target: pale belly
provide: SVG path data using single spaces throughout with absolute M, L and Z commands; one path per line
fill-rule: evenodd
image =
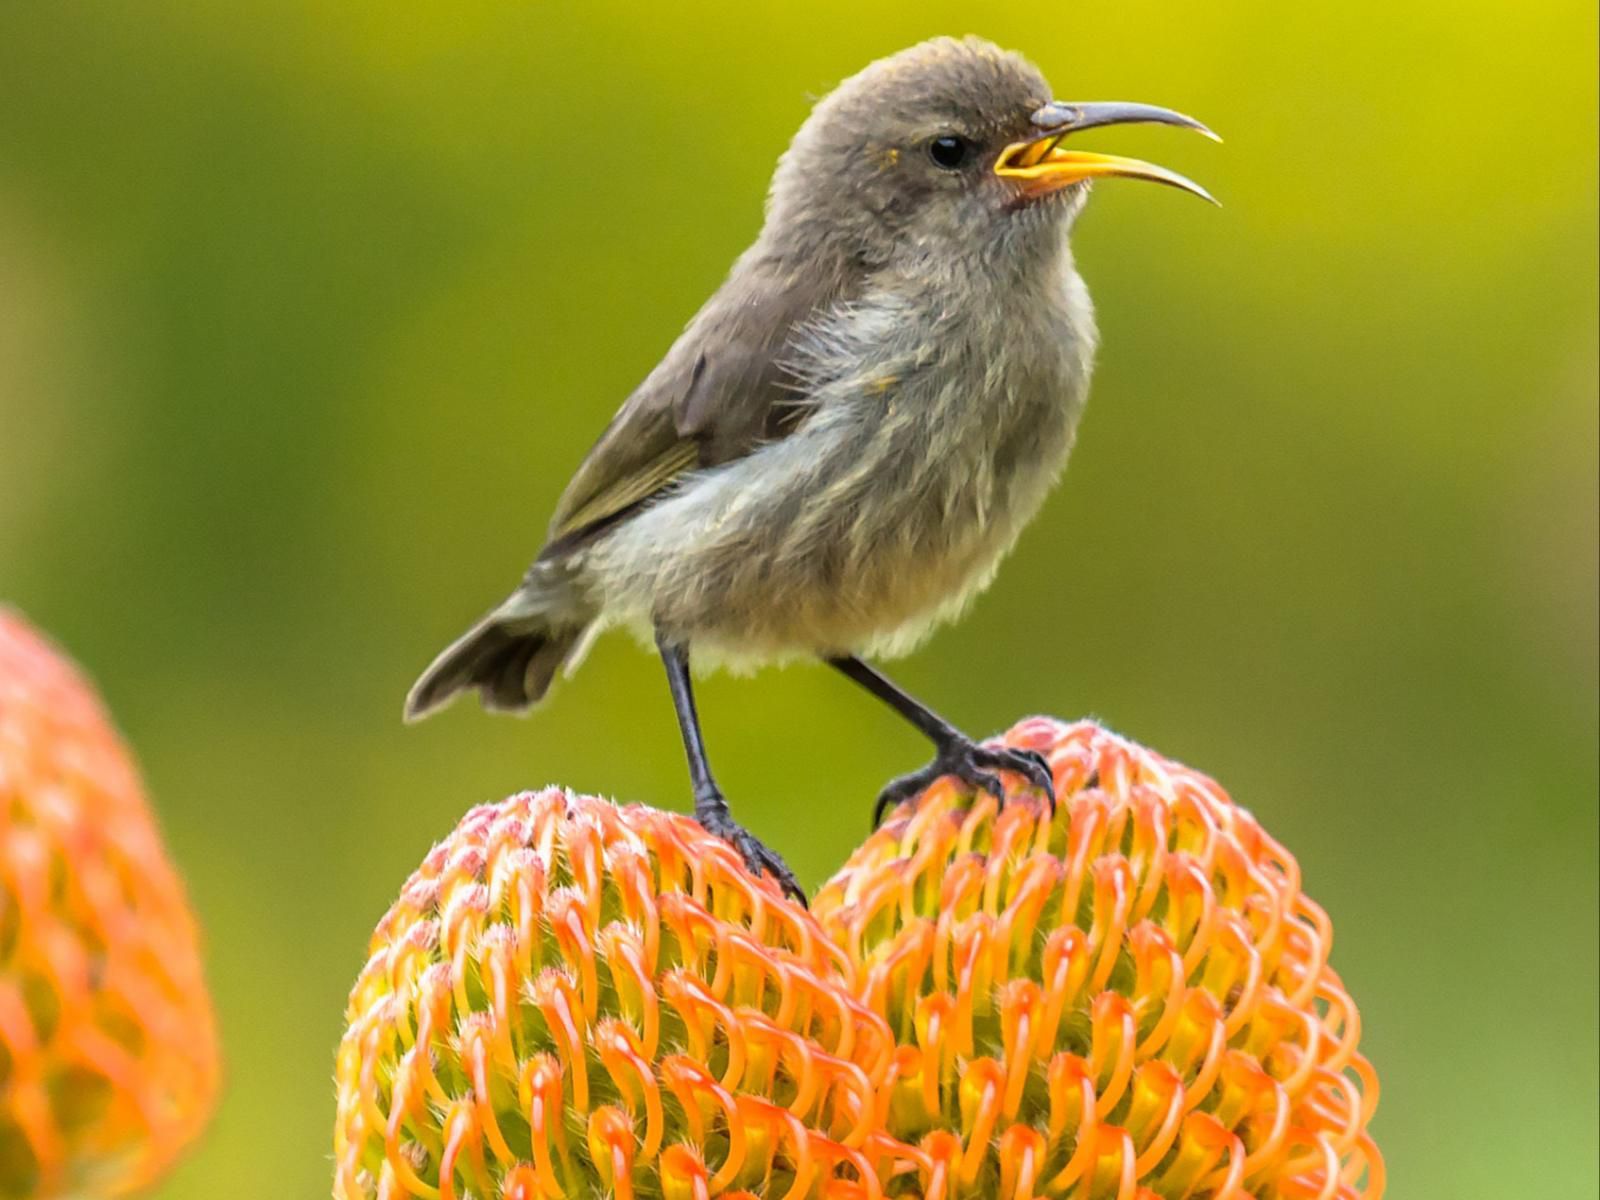
M 752 465 L 718 479 L 707 479 L 642 514 L 601 549 L 591 565 L 603 623 L 625 625 L 647 644 L 661 629 L 690 643 L 698 663 L 742 669 L 800 657 L 858 654 L 887 657 L 909 652 L 941 624 L 955 618 L 987 586 L 1024 525 L 1034 516 L 1064 462 L 1071 429 L 1065 424 L 1042 430 L 1023 461 L 978 462 L 956 477 L 941 463 L 920 487 L 886 485 L 869 470 L 785 488 L 778 464 Z
M 910 652 L 941 624 L 956 617 L 991 581 L 1015 536 L 993 528 L 981 535 L 975 530 L 936 553 L 882 551 L 857 565 L 846 578 L 790 561 L 773 572 L 788 579 L 786 586 L 767 587 L 764 571 L 730 579 L 714 603 L 696 614 L 695 651 L 735 666 L 746 659 L 757 663 L 802 656 L 853 654 L 890 657 Z

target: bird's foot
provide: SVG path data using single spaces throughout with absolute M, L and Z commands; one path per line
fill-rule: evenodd
M 1053 814 L 1055 806 L 1053 774 L 1046 759 L 1036 751 L 983 745 L 963 736 L 958 736 L 938 745 L 934 761 L 919 770 L 892 780 L 881 792 L 874 807 L 873 826 L 878 826 L 886 812 L 924 790 L 937 780 L 946 776 L 957 778 L 974 789 L 992 795 L 1003 806 L 1006 800 L 1005 788 L 997 771 L 1008 771 L 1021 775 L 1043 792 Z
M 784 893 L 804 907 L 808 906 L 806 895 L 793 874 L 779 855 L 770 849 L 733 819 L 723 798 L 719 796 L 712 799 L 696 801 L 695 819 L 708 832 L 726 841 L 739 853 L 750 872 L 758 877 L 765 873 L 771 875 Z

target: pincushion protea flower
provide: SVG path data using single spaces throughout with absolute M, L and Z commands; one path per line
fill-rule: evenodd
M 199 961 L 197 932 L 182 887 L 167 860 L 130 759 L 89 686 L 67 662 L 14 615 L 0 608 L 0 1198 L 107 1197 L 126 1194 L 154 1181 L 202 1128 L 211 1111 L 219 1076 L 213 1019 Z
M 549 790 L 474 809 L 427 857 L 375 931 L 368 961 L 352 992 L 337 1061 L 336 1198 L 538 1200 L 546 1197 L 699 1200 L 715 1197 L 871 1198 L 897 1149 L 879 1131 L 874 1108 L 894 1055 L 886 1025 L 850 991 L 854 968 L 803 911 L 748 874 L 730 847 L 684 817 Z
M 1297 863 L 1212 781 L 1087 723 L 1069 726 L 1038 718 L 1015 727 L 1005 742 L 1049 757 L 1060 801 L 1053 818 L 1038 799 L 1016 796 L 1003 809 L 944 780 L 891 816 L 817 896 L 813 912 L 862 969 L 863 996 L 889 1023 L 899 1043 L 882 1107 L 887 1132 L 918 1146 L 919 1187 L 925 1200 L 986 1198 L 1346 1200 L 1383 1193 L 1383 1161 L 1365 1129 L 1379 1094 L 1375 1073 L 1357 1052 L 1358 1012 L 1327 962 L 1332 930 L 1325 913 L 1301 892 Z

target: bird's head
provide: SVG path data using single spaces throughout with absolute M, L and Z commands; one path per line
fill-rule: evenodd
M 1136 103 L 1073 103 L 1056 101 L 1043 75 L 1027 59 L 977 38 L 936 38 L 871 64 L 819 101 L 778 165 L 769 198 L 767 232 L 798 252 L 821 254 L 832 248 L 870 268 L 914 257 L 951 261 L 1004 253 L 1004 248 L 1066 231 L 1096 177 L 1121 176 L 1163 183 L 1211 200 L 1205 189 L 1176 173 L 1140 160 L 1068 149 L 1066 139 L 1082 130 L 1113 124 L 1152 122 L 1184 126 L 1213 137 L 1203 124 L 1172 110 Z

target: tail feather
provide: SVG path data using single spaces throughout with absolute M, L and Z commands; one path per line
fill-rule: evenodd
M 525 711 L 543 698 L 560 667 L 584 635 L 584 625 L 559 629 L 525 618 L 509 618 L 496 611 L 444 650 L 418 679 L 407 698 L 405 713 L 407 721 L 418 720 L 450 702 L 458 692 L 477 687 L 486 708 L 516 712 Z

